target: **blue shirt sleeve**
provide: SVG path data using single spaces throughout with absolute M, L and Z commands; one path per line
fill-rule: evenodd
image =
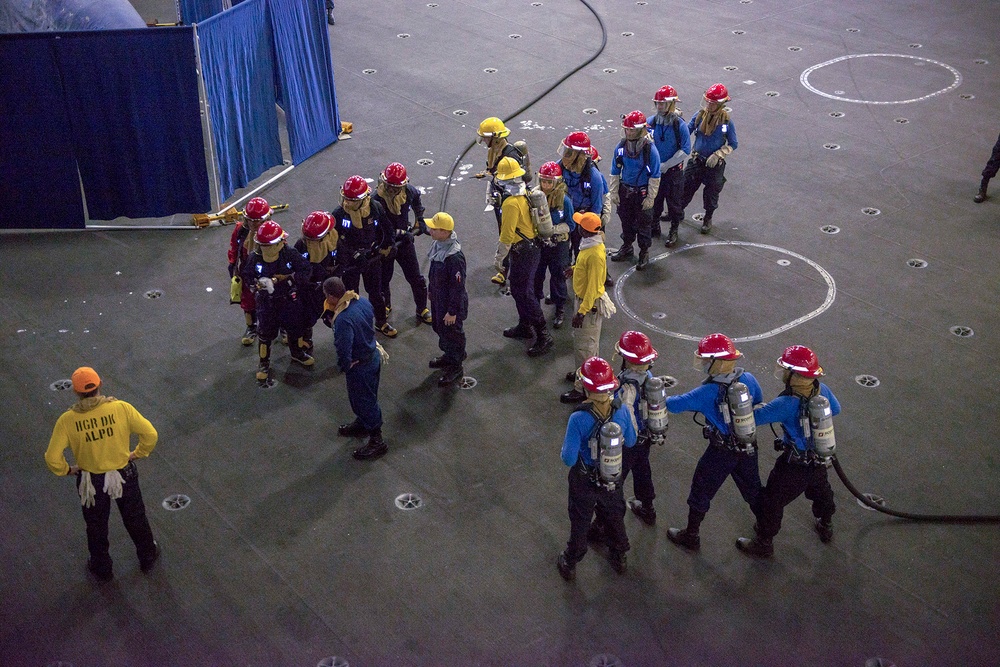
M 571 198 L 567 195 L 564 195 L 563 212 L 563 217 L 569 228 L 571 233 L 574 231 L 577 225 L 573 219 L 574 209 Z
M 334 331 L 335 347 L 337 351 L 338 365 L 342 372 L 346 372 L 350 367 L 352 359 L 352 353 L 354 341 L 353 329 L 347 321 L 341 319 L 341 316 L 347 311 L 343 311 L 334 321 Z
M 820 386 L 820 393 L 828 399 L 830 403 L 832 417 L 839 414 L 842 409 L 838 400 L 832 392 L 825 384 L 821 383 Z
M 679 127 L 681 139 L 681 149 L 689 156 L 691 152 L 691 142 L 690 131 L 685 123 L 679 123 Z
M 572 413 L 568 421 L 561 452 L 561 459 L 568 468 L 574 466 L 582 455 L 581 449 L 587 445 L 586 441 L 593 424 L 593 418 L 588 414 L 582 411 Z
M 622 428 L 623 439 L 625 447 L 633 447 L 638 439 L 626 406 L 622 405 L 616 412 L 612 420 Z
M 612 153 L 612 158 L 611 162 L 612 164 L 610 172 L 611 176 L 620 176 L 622 170 L 619 164 L 619 160 L 616 159 L 619 148 L 617 144 Z
M 660 167 L 661 163 L 661 157 L 655 145 L 650 146 L 650 163 L 648 166 L 650 178 L 661 178 L 661 171 Z
M 735 125 L 730 118 L 728 122 L 727 135 L 729 145 L 735 150 L 738 148 L 738 142 L 735 127 Z

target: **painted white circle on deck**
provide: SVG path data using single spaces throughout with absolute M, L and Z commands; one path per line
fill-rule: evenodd
M 676 250 L 666 252 L 650 259 L 650 263 L 666 259 L 673 255 L 697 248 L 705 248 L 715 246 L 738 246 L 758 248 L 785 254 L 805 262 L 821 275 L 827 286 L 827 293 L 823 302 L 819 307 L 808 313 L 776 328 L 762 333 L 731 339 L 737 343 L 765 339 L 779 334 L 816 317 L 830 308 L 836 297 L 836 285 L 832 275 L 816 262 L 799 254 L 786 249 L 770 245 L 751 242 L 735 241 L 718 241 L 684 246 Z M 635 273 L 636 269 L 633 265 L 621 275 L 615 283 L 614 292 L 615 300 L 629 316 L 649 329 L 673 337 L 698 342 L 704 335 L 694 335 L 668 330 L 642 319 L 625 300 L 623 294 L 625 282 Z
M 903 104 L 921 101 L 948 92 L 960 85 L 962 81 L 962 76 L 958 70 L 944 63 L 926 58 L 922 58 L 911 55 L 901 54 L 870 53 L 866 54 L 855 54 L 843 56 L 812 66 L 800 74 L 800 83 L 809 90 L 817 94 L 828 98 L 852 103 L 880 105 Z M 884 101 L 865 100 L 842 97 L 843 91 L 834 91 L 840 95 L 827 93 L 816 88 L 809 82 L 809 75 L 819 69 L 840 62 L 852 59 L 878 57 L 903 58 L 934 64 L 946 69 L 952 73 L 954 77 L 953 83 L 947 87 L 923 96 L 906 100 Z

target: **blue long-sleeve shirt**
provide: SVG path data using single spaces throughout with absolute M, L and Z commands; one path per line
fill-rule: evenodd
M 625 149 L 625 142 L 623 139 L 616 147 L 611 169 L 611 176 L 621 176 L 621 183 L 634 187 L 645 187 L 650 179 L 661 177 L 660 165 L 661 161 L 660 156 L 655 145 L 650 145 L 648 164 L 644 158 L 645 146 L 640 150 L 637 156 L 631 158 Z
M 597 422 L 594 417 L 587 411 L 579 410 L 573 412 L 569 418 L 560 457 L 566 466 L 573 467 L 579 459 L 587 466 L 594 466 L 595 462 L 590 454 L 589 438 Z M 634 446 L 636 439 L 636 432 L 633 426 L 626 406 L 622 405 L 613 413 L 611 420 L 621 426 L 625 448 Z
M 674 114 L 673 123 L 657 123 L 657 114 L 648 117 L 647 122 L 652 129 L 651 134 L 656 148 L 660 156 L 661 161 L 661 172 L 680 164 L 691 152 L 690 130 L 679 114 Z M 673 125 L 676 124 L 676 133 Z
M 337 315 L 333 323 L 335 347 L 337 351 L 338 365 L 341 371 L 347 372 L 350 368 L 353 361 L 368 362 L 376 349 L 374 329 L 374 311 L 370 302 L 365 298 L 359 296 Z
M 706 136 L 699 131 L 702 111 L 698 111 L 688 124 L 688 128 L 694 139 L 693 151 L 706 158 L 727 143 L 735 150 L 738 148 L 735 126 L 731 119 L 726 123 L 719 123 L 711 135 Z
M 801 454 L 812 448 L 809 440 L 805 437 L 804 432 L 800 419 L 800 409 L 801 399 L 797 396 L 781 395 L 766 404 L 754 410 L 755 423 L 759 426 L 772 423 L 781 423 L 784 431 L 784 442 L 792 446 Z M 836 416 L 840 411 L 840 404 L 830 389 L 825 384 L 820 383 L 819 393 L 829 401 L 832 415 Z
M 667 397 L 666 402 L 667 411 L 671 413 L 690 412 L 699 412 L 703 414 L 708 422 L 724 436 L 729 436 L 730 430 L 720 409 L 720 404 L 724 404 L 725 400 L 723 393 L 724 385 L 709 381 L 684 394 L 680 395 Z M 751 373 L 744 371 L 738 380 L 747 386 L 755 405 L 763 401 L 762 389 L 756 379 Z M 725 380 L 725 376 L 712 376 L 717 380 Z
M 583 173 L 578 174 L 568 169 L 563 169 L 563 179 L 567 186 L 567 193 L 571 200 L 574 211 L 585 212 L 593 212 L 600 215 L 603 207 L 603 198 L 608 189 L 606 182 L 596 166 L 590 163 L 589 181 L 584 178 Z
M 553 227 L 559 224 L 567 224 L 570 233 L 576 228 L 576 224 L 573 219 L 574 207 L 570 195 L 564 195 L 563 206 L 560 208 L 550 208 L 550 213 L 552 221 Z

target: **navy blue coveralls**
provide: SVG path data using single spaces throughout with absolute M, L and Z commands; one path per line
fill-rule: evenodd
M 386 234 L 390 237 L 393 245 L 393 251 L 381 261 L 381 278 L 383 298 L 387 308 L 391 308 L 391 297 L 390 282 L 394 273 L 394 265 L 398 262 L 411 289 L 416 309 L 416 313 L 419 317 L 427 307 L 427 283 L 421 272 L 414 245 L 414 235 L 409 229 L 409 214 L 412 209 L 417 227 L 422 229 L 424 213 L 419 191 L 412 185 L 406 184 L 406 200 L 400 207 L 400 213 L 396 215 L 392 214 L 380 195 L 374 195 L 373 199 L 380 203 L 385 212 L 388 222 Z

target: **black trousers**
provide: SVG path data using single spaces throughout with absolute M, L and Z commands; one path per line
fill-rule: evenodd
M 684 171 L 684 189 L 682 210 L 690 204 L 699 187 L 704 185 L 703 202 L 706 214 L 710 214 L 718 208 L 718 199 L 726 181 L 725 174 L 725 161 L 720 161 L 714 169 L 707 167 L 703 158 L 699 157 L 689 160 Z
M 134 462 L 130 462 L 119 471 L 124 480 L 122 497 L 115 500 L 124 525 L 136 548 L 136 553 L 141 564 L 148 563 L 154 558 L 156 549 L 151 529 L 146 516 L 144 504 L 139 484 L 137 469 Z M 98 574 L 112 574 L 112 560 L 110 556 L 108 535 L 111 499 L 103 489 L 105 474 L 91 474 L 91 481 L 96 490 L 94 506 L 82 508 L 86 526 L 88 546 L 92 569 Z M 77 475 L 77 487 L 79 488 L 81 475 Z
M 623 455 L 623 472 L 622 485 L 631 471 L 633 478 L 633 491 L 636 499 L 642 502 L 644 506 L 651 506 L 655 496 L 655 491 L 653 483 L 649 458 L 651 449 L 651 443 L 648 437 L 640 437 L 634 446 L 624 448 Z
M 448 367 L 460 367 L 466 356 L 466 337 L 463 327 L 463 320 L 457 319 L 453 325 L 446 325 L 443 320 L 445 313 L 443 308 L 441 313 L 432 313 L 432 327 L 439 339 L 438 344 Z
M 551 299 L 557 309 L 562 309 L 568 298 L 567 281 L 564 274 L 565 270 L 570 264 L 570 240 L 542 244 L 540 252 L 540 258 L 534 281 L 534 287 L 535 295 L 540 299 L 544 298 L 544 287 L 546 270 L 549 274 L 549 291 Z
M 534 292 L 534 279 L 540 259 L 540 248 L 536 240 L 522 240 L 512 245 L 509 255 L 510 259 L 510 267 L 508 279 L 511 294 L 516 304 L 519 325 L 530 326 L 545 326 L 545 320 L 539 301 Z
M 410 286 L 418 316 L 427 306 L 427 282 L 420 272 L 419 262 L 416 255 L 413 240 L 405 240 L 400 243 L 394 260 L 388 258 L 381 260 L 381 278 L 383 299 L 387 307 L 391 307 L 391 297 L 390 282 L 394 274 L 394 265 L 398 263 L 406 280 Z
M 261 343 L 270 344 L 277 336 L 279 328 L 283 328 L 288 335 L 290 341 L 296 341 L 302 336 L 306 326 L 307 319 L 303 302 L 299 298 L 283 297 L 275 298 L 262 291 L 258 291 L 257 302 L 258 337 Z
M 596 513 L 597 519 L 605 529 L 610 550 L 614 553 L 626 553 L 630 547 L 625 529 L 624 518 L 626 509 L 623 492 L 622 484 L 617 484 L 615 489 L 610 491 L 594 483 L 581 465 L 577 464 L 570 468 L 568 479 L 568 511 L 571 524 L 571 534 L 565 552 L 568 563 L 572 566 L 582 560 L 588 550 L 587 537 L 591 522 Z
M 382 275 L 381 258 L 358 264 L 350 265 L 345 267 L 342 278 L 346 288 L 358 292 L 362 278 L 369 301 L 372 303 L 376 325 L 380 326 L 387 321 L 386 305 L 382 288 Z
M 709 512 L 711 501 L 727 478 L 731 476 L 744 499 L 754 514 L 758 515 L 761 496 L 761 485 L 758 464 L 758 457 L 756 448 L 749 454 L 737 452 L 715 445 L 709 445 L 697 463 L 687 503 L 694 510 L 703 514 Z
M 643 210 L 642 204 L 647 192 L 645 188 L 631 188 L 620 184 L 619 189 L 619 201 L 617 212 L 622 224 L 621 238 L 623 242 L 623 247 L 630 248 L 637 238 L 640 253 L 647 251 L 651 244 L 652 212 Z
M 683 165 L 681 164 L 662 172 L 658 191 L 654 202 L 653 213 L 654 226 L 662 215 L 666 203 L 668 220 L 671 224 L 680 223 L 684 216 L 684 196 L 685 174 Z
M 1000 137 L 998 137 L 997 141 L 992 150 L 992 153 L 982 173 L 983 179 L 991 179 L 995 177 L 1000 169 Z
M 835 511 L 834 494 L 828 479 L 827 468 L 819 464 L 790 463 L 786 454 L 776 461 L 761 495 L 758 523 L 760 537 L 768 538 L 775 536 L 780 530 L 784 508 L 803 493 L 812 503 L 812 512 L 815 517 L 826 522 L 830 521 Z

